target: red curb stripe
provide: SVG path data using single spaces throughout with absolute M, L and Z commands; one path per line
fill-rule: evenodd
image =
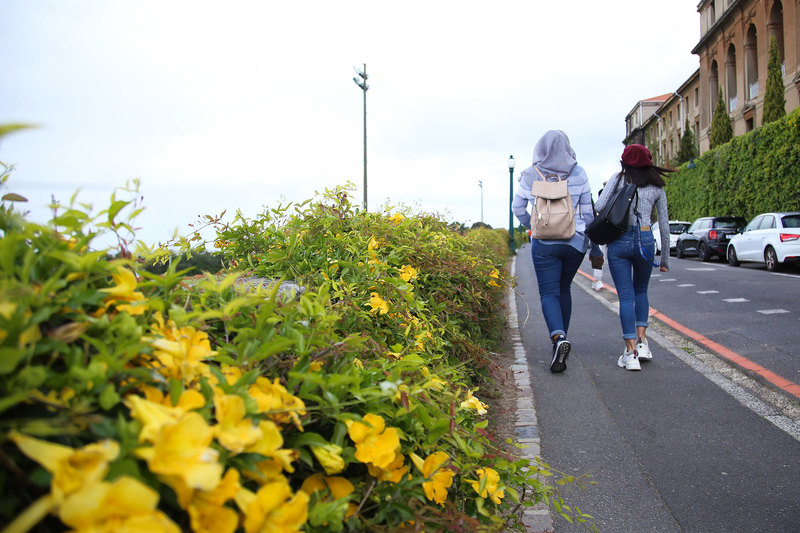
M 800 385 L 796 384 L 737 353 L 704 336 L 668 317 L 662 313 L 651 307 L 650 315 L 660 320 L 669 326 L 679 331 L 693 340 L 703 345 L 729 361 L 746 370 L 756 373 L 769 382 L 795 397 L 800 398 Z M 579 273 L 589 279 L 595 279 L 591 275 L 579 269 Z M 605 288 L 616 294 L 616 290 L 604 284 Z

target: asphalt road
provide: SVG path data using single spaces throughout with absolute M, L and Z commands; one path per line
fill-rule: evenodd
M 760 400 L 748 376 L 715 369 L 715 358 L 654 321 L 648 331 L 654 361 L 642 363 L 642 372 L 630 372 L 615 366 L 623 346 L 614 295 L 609 291 L 593 292 L 584 276 L 577 276 L 572 290 L 574 306 L 569 336 L 573 349 L 565 374 L 552 375 L 548 370 L 551 348 L 541 314 L 529 246 L 522 247 L 516 259 L 517 307 L 522 339 L 528 359 L 541 441 L 541 455 L 550 465 L 573 475 L 589 474 L 596 485 L 583 489 L 563 488 L 566 502 L 594 516 L 600 532 L 713 532 L 798 531 L 800 522 L 800 417 L 784 415 L 799 412 L 800 403 L 783 394 L 786 410 L 781 412 Z M 756 323 L 760 309 L 783 307 L 791 312 L 763 316 L 768 320 L 779 317 L 798 330 L 797 310 L 787 307 L 792 298 L 779 295 L 769 298 L 761 280 L 739 282 L 753 285 L 751 296 L 729 295 L 755 302 L 753 317 L 743 307 L 731 309 L 696 292 L 718 290 L 717 298 L 728 298 L 723 283 L 730 276 L 744 277 L 744 272 L 714 264 L 715 270 L 688 270 L 709 265 L 690 260 L 675 260 L 672 271 L 652 281 L 651 306 L 705 335 L 718 335 L 717 342 L 739 337 L 738 349 L 763 342 Z M 771 356 L 761 359 L 784 371 L 791 368 L 794 353 L 788 348 L 793 335 L 773 336 Z M 556 517 L 556 532 L 579 531 L 583 528 Z M 781 286 L 779 294 L 792 290 Z M 582 270 L 591 272 L 586 261 Z

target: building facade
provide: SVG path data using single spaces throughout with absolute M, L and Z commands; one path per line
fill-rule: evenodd
M 772 38 L 776 40 L 781 60 L 787 114 L 800 105 L 800 0 L 701 0 L 697 8 L 700 15 L 701 37 L 691 53 L 699 56 L 699 69 L 639 125 L 641 132 L 635 132 L 630 127 L 632 115 L 626 116 L 626 144 L 642 138 L 660 164 L 667 165 L 674 161 L 680 145 L 680 135 L 688 118 L 701 154 L 710 148 L 710 129 L 720 89 L 733 125 L 734 135 L 741 135 L 761 125 L 770 45 Z

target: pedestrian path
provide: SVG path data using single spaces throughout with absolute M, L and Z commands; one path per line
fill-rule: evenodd
M 517 437 L 528 445 L 530 454 L 576 477 L 587 473 L 598 484 L 585 490 L 562 488 L 565 501 L 596 517 L 600 531 L 672 531 L 789 530 L 800 521 L 800 509 L 794 497 L 800 490 L 796 467 L 800 462 L 800 444 L 793 432 L 797 421 L 767 404 L 753 410 L 749 385 L 726 364 L 724 372 L 716 366 L 716 357 L 654 320 L 648 330 L 655 361 L 642 364 L 642 372 L 628 372 L 614 365 L 622 345 L 616 308 L 616 298 L 609 290 L 596 293 L 589 288 L 590 281 L 579 276 L 573 284 L 573 319 L 569 334 L 573 347 L 566 373 L 553 375 L 548 370 L 550 350 L 541 314 L 532 266 L 524 247 L 511 267 L 519 283 L 509 297 L 509 321 L 516 360 L 512 366 L 520 391 L 517 413 Z M 529 532 L 567 532 L 583 530 L 540 508 L 524 517 Z

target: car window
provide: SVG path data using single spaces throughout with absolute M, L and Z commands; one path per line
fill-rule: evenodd
M 763 219 L 763 215 L 760 215 L 755 218 L 746 226 L 745 231 L 751 231 L 759 228 L 760 225 Z
M 733 229 L 744 225 L 738 221 L 734 219 L 722 219 L 724 220 L 717 219 L 715 222 L 714 227 L 721 229 Z
M 775 217 L 772 215 L 767 215 L 763 217 L 763 221 L 761 223 L 759 227 L 759 229 L 768 229 L 775 228 L 776 226 L 775 221 Z
M 789 215 L 782 217 L 783 227 L 790 228 L 800 228 L 800 215 Z
M 709 227 L 710 221 L 706 219 L 695 222 L 697 226 L 696 225 L 695 231 L 699 231 L 705 229 Z
M 670 233 L 673 234 L 679 234 L 684 233 L 689 225 L 684 223 L 671 223 L 670 226 Z

